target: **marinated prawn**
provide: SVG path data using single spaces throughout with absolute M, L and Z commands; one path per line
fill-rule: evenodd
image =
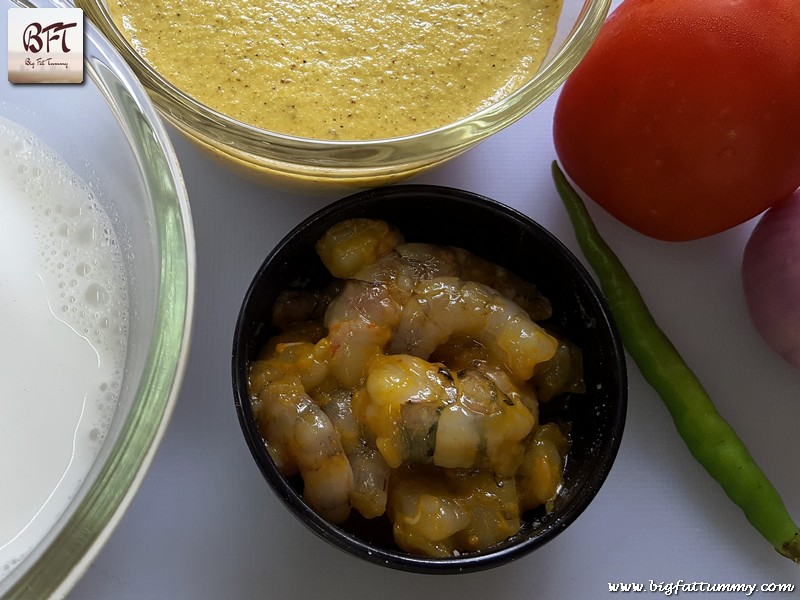
M 437 277 L 418 281 L 411 296 L 404 306 L 389 349 L 392 353 L 408 353 L 427 358 L 441 345 L 453 336 L 464 335 L 481 342 L 497 362 L 506 366 L 514 377 L 524 380 L 532 378 L 534 367 L 554 357 L 559 342 L 534 322 L 526 311 L 487 285 L 451 277 Z
M 326 232 L 316 245 L 318 255 L 334 279 L 324 290 L 284 290 L 273 307 L 273 323 L 277 331 L 250 366 L 250 397 L 257 423 L 270 455 L 285 477 L 299 477 L 307 503 L 329 521 L 346 525 L 354 518 L 390 523 L 395 544 L 408 552 L 439 556 L 483 550 L 516 534 L 525 510 L 551 510 L 560 487 L 569 444 L 568 424 L 540 423 L 539 405 L 561 394 L 584 391 L 581 349 L 548 328 L 551 304 L 532 282 L 461 248 L 406 241 L 400 231 L 385 221 L 359 218 L 341 222 Z

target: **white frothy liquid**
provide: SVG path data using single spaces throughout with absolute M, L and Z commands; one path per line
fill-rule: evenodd
M 78 489 L 97 456 L 116 408 L 127 344 L 128 308 L 126 281 L 118 240 L 108 217 L 89 186 L 31 132 L 13 122 L 0 118 L 0 580 L 7 576 L 53 526 Z

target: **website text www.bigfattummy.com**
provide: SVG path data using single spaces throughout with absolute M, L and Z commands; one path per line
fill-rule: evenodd
M 668 596 L 677 595 L 681 593 L 711 593 L 734 592 L 749 596 L 759 593 L 790 593 L 795 592 L 796 586 L 792 583 L 717 583 L 702 581 L 686 581 L 680 580 L 669 582 L 651 580 L 646 583 L 634 582 L 608 582 L 608 589 L 609 593 L 635 593 L 654 592 Z

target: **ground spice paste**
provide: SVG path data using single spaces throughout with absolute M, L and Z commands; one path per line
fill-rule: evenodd
M 519 0 L 511 3 L 494 0 L 161 0 L 153 3 L 136 0 L 110 0 L 109 7 L 117 24 L 140 54 L 164 77 L 186 93 L 214 109 L 246 123 L 280 133 L 319 139 L 365 140 L 412 134 L 433 129 L 467 116 L 513 92 L 538 70 L 552 42 L 562 0 Z

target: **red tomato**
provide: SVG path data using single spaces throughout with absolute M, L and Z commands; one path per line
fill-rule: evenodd
M 556 152 L 565 171 L 584 193 L 624 223 L 643 234 L 663 240 L 690 240 L 717 233 L 750 219 L 790 195 L 800 184 L 800 0 L 624 0 L 608 19 L 588 53 L 566 81 L 556 104 L 553 133 Z

